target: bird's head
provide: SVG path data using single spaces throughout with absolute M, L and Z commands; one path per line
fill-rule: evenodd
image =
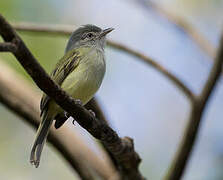
M 106 37 L 107 34 L 114 30 L 113 28 L 108 28 L 103 30 L 100 28 L 94 25 L 84 25 L 76 30 L 72 33 L 70 38 L 67 44 L 65 52 L 67 52 L 72 49 L 84 46 L 93 47 L 104 49 Z

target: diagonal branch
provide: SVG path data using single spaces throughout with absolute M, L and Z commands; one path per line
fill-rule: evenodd
M 97 101 L 95 97 L 89 101 L 85 106 L 85 108 L 86 108 L 93 111 L 97 116 L 99 120 L 109 125 L 109 123 L 105 117 L 105 116 L 100 107 L 98 102 Z M 106 147 L 103 143 L 102 145 L 104 149 L 107 153 L 107 154 L 110 158 L 110 159 L 113 163 L 113 165 L 117 168 L 118 168 L 118 164 L 117 164 L 115 159 L 114 157 Z
M 220 74 L 222 70 L 223 62 L 223 32 L 220 40 L 218 52 L 216 57 L 215 60 L 214 64 L 212 68 L 209 76 L 202 90 L 200 97 L 199 96 L 201 106 L 204 108 L 215 86 L 217 82 L 220 77 Z
M 59 130 L 55 130 L 54 128 L 51 128 L 48 140 L 60 153 L 67 161 L 70 166 L 74 169 L 82 179 L 89 180 L 93 179 L 93 174 L 90 173 L 92 169 L 103 179 L 108 179 L 111 177 L 113 177 L 116 172 L 109 162 L 99 159 L 98 156 L 87 147 L 78 133 L 71 131 L 71 129 L 65 126 Z M 9 109 L 20 117 L 27 123 L 33 127 L 37 128 L 40 120 L 39 115 L 39 109 L 38 105 L 40 100 L 40 94 L 35 92 L 28 83 L 21 78 L 21 77 L 5 64 L 0 61 L 0 102 L 5 105 Z
M 121 139 L 115 131 L 106 124 L 94 117 L 90 112 L 80 105 L 56 84 L 55 84 L 33 56 L 24 43 L 16 33 L 13 29 L 1 15 L 0 17 L 0 33 L 6 42 L 14 42 L 17 47 L 17 51 L 13 53 L 19 62 L 24 68 L 34 81 L 38 87 L 46 93 L 50 97 L 60 106 L 73 117 L 75 117 L 76 121 L 93 136 L 101 141 L 111 153 L 121 168 L 123 174 L 126 178 L 132 180 L 143 179 L 143 178 L 138 169 L 140 161 L 139 155 L 134 151 L 133 141 L 129 138 L 125 138 Z
M 135 0 L 137 1 L 145 8 L 148 10 L 154 11 L 156 14 L 160 15 L 165 18 L 173 25 L 178 28 L 186 34 L 191 40 L 197 44 L 199 48 L 205 52 L 212 60 L 215 56 L 216 50 L 200 31 L 199 31 L 191 24 L 183 18 L 180 17 L 172 13 L 168 10 L 163 7 L 153 0 Z
M 170 72 L 158 63 L 152 59 L 137 51 L 119 43 L 112 41 L 108 40 L 107 43 L 109 46 L 115 49 L 122 51 L 131 55 L 151 66 L 166 77 L 167 78 L 178 88 L 193 102 L 194 98 L 194 94 L 193 93 L 183 82 Z M 50 35 L 70 35 L 73 31 L 73 26 L 49 25 L 44 25 L 28 23 L 24 22 L 19 22 L 21 23 L 14 23 L 14 28 L 21 31 L 47 33 Z
M 112 42 L 111 41 L 107 43 L 114 48 L 120 50 L 124 52 L 126 52 L 137 58 L 141 60 L 147 64 L 151 66 L 157 70 L 172 82 L 176 85 L 176 87 L 180 89 L 188 98 L 190 100 L 193 102 L 194 100 L 194 95 L 192 91 L 179 79 L 165 68 L 158 63 L 152 59 L 137 51 L 129 48 L 124 45 L 118 43 Z
M 16 51 L 16 47 L 15 44 L 14 44 L 10 42 L 3 42 L 5 43 L 0 43 L 0 52 L 15 52 Z
M 182 141 L 180 145 L 177 153 L 168 173 L 165 179 L 166 180 L 177 180 L 181 179 L 182 176 L 192 150 L 199 130 L 199 126 L 202 120 L 202 117 L 204 113 L 205 107 L 206 107 L 211 94 L 216 86 L 217 82 L 219 79 L 221 74 L 223 62 L 223 33 L 222 35 L 217 55 L 210 73 L 208 78 L 205 84 L 199 97 L 196 98 L 196 101 L 192 105 L 192 109 L 189 121 L 184 134 Z

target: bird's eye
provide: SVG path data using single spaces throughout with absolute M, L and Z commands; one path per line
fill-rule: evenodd
M 93 33 L 87 33 L 85 37 L 86 38 L 91 39 L 93 37 Z

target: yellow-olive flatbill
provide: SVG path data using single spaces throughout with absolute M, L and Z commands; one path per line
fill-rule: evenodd
M 86 25 L 79 28 L 73 32 L 68 42 L 65 52 L 65 54 L 56 65 L 55 69 L 51 72 L 51 78 L 59 85 L 70 95 L 78 101 L 85 105 L 93 96 L 99 88 L 102 82 L 105 73 L 106 67 L 104 54 L 104 50 L 106 39 L 106 35 L 111 32 L 114 28 L 110 28 L 103 30 L 97 26 L 91 25 Z M 30 160 L 31 163 L 38 167 L 40 162 L 41 153 L 49 131 L 51 125 L 54 119 L 56 120 L 55 124 L 55 128 L 59 128 L 67 120 L 66 114 L 54 101 L 45 94 L 44 94 L 41 100 L 40 109 L 41 107 L 41 122 L 39 126 L 35 140 L 31 151 Z

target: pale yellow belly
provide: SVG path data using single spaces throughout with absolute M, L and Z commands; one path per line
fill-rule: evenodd
M 88 72 L 82 72 L 78 71 L 78 72 L 73 73 L 69 76 L 68 76 L 62 85 L 62 88 L 70 95 L 75 99 L 80 99 L 84 106 L 89 100 L 90 100 L 99 88 L 101 84 L 102 80 L 102 78 L 98 78 L 94 76 L 94 73 Z

